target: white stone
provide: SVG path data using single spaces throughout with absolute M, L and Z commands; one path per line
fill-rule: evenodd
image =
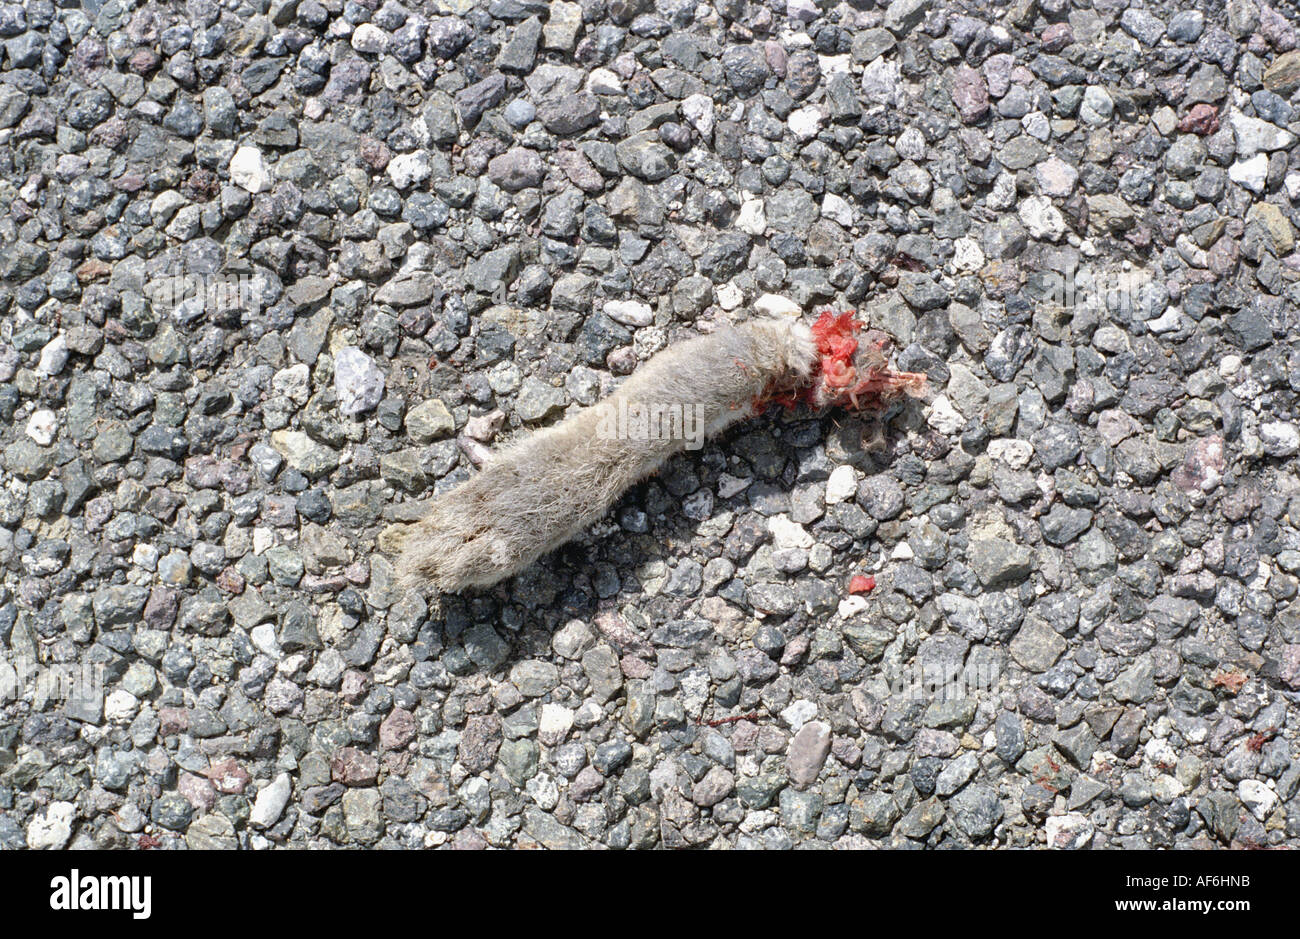
M 68 361 L 69 353 L 65 333 L 59 333 L 42 348 L 37 368 L 38 373 L 48 376 L 54 376 L 62 372 Z
M 567 659 L 574 660 L 579 659 L 595 642 L 595 637 L 590 627 L 580 619 L 572 619 L 552 636 L 552 647 L 558 654 Z
M 605 713 L 604 708 L 597 702 L 593 700 L 586 700 L 577 710 L 574 715 L 574 724 L 584 730 L 594 726 L 604 719 Z
M 744 297 L 743 291 L 734 284 L 729 283 L 716 287 L 715 292 L 718 304 L 724 310 L 728 311 L 736 309 L 743 303 Z
M 1255 779 L 1244 779 L 1239 783 L 1238 796 L 1247 809 L 1260 821 L 1264 821 L 1271 813 L 1278 800 L 1278 794 L 1265 784 Z
M 718 473 L 718 498 L 729 499 L 737 493 L 741 493 L 755 484 L 752 476 L 732 476 L 730 472 Z
M 1296 135 L 1267 121 L 1246 115 L 1234 107 L 1230 112 L 1228 122 L 1234 132 L 1237 143 L 1237 153 L 1239 158 L 1249 158 L 1262 151 L 1271 151 L 1289 148 L 1296 140 Z
M 814 544 L 814 537 L 807 532 L 803 526 L 790 520 L 788 516 L 782 514 L 774 516 L 769 519 L 769 529 L 773 535 L 774 545 L 778 548 L 797 548 L 808 549 Z
M 1090 843 L 1095 830 L 1091 821 L 1081 813 L 1070 813 L 1066 815 L 1049 817 L 1045 824 L 1048 848 L 1064 850 L 1076 850 L 1084 848 Z
M 1065 221 L 1061 213 L 1046 196 L 1034 195 L 1023 199 L 1018 210 L 1020 219 L 1032 236 L 1041 240 L 1058 241 L 1065 232 Z
M 789 18 L 805 23 L 811 23 L 820 16 L 820 11 L 814 0 L 786 0 L 786 13 Z
M 156 226 L 166 224 L 180 207 L 186 204 L 187 200 L 177 190 L 166 190 L 154 198 L 150 205 L 150 215 L 153 222 Z
M 354 50 L 367 54 L 381 54 L 387 50 L 389 43 L 389 35 L 377 26 L 369 23 L 362 23 L 357 26 L 352 34 L 350 42 Z
M 792 111 L 786 121 L 792 133 L 798 140 L 810 140 L 816 136 L 819 131 L 824 118 L 820 110 L 812 105 Z
M 897 58 L 881 55 L 864 67 L 861 87 L 868 102 L 894 107 L 900 103 L 901 65 Z
M 153 545 L 142 543 L 137 543 L 133 550 L 133 563 L 144 570 L 151 571 L 156 570 L 159 554 L 158 549 Z
M 986 204 L 990 209 L 1001 210 L 1009 208 L 1016 203 L 1016 190 L 1015 177 L 1004 169 L 996 179 L 986 199 Z
M 1167 773 L 1161 773 L 1156 776 L 1152 783 L 1152 791 L 1156 800 L 1163 804 L 1167 804 L 1182 795 L 1185 791 L 1186 787 L 1173 776 Z
M 957 410 L 968 419 L 977 418 L 982 414 L 988 402 L 989 390 L 987 386 L 970 368 L 959 362 L 954 362 L 950 367 L 950 376 L 946 390 L 946 395 Z
M 35 850 L 56 849 L 63 848 L 71 837 L 72 823 L 76 809 L 73 803 L 62 801 L 56 801 L 48 804 L 44 810 L 33 817 L 27 828 L 26 841 L 28 848 Z
M 1084 122 L 1094 126 L 1099 126 L 1109 122 L 1114 110 L 1113 100 L 1104 87 L 1093 85 L 1086 88 L 1080 107 L 1079 116 Z
M 200 206 L 191 204 L 181 208 L 164 230 L 167 235 L 181 241 L 185 241 L 198 236 L 202 229 L 202 210 Z
M 946 435 L 952 435 L 958 433 L 966 425 L 966 420 L 956 410 L 945 395 L 939 395 L 930 406 L 930 412 L 927 418 L 928 425 L 940 433 Z
M 282 395 L 299 404 L 306 404 L 310 396 L 310 369 L 305 363 L 298 363 L 290 367 L 277 372 L 272 378 L 272 388 L 275 393 Z
M 794 702 L 781 711 L 780 715 L 782 719 L 792 731 L 796 732 L 806 723 L 814 718 L 817 713 L 817 705 L 813 702 L 805 699 L 801 699 Z
M 271 189 L 272 179 L 259 148 L 245 145 L 237 149 L 229 164 L 229 171 L 232 182 L 249 192 L 255 194 Z
M 754 308 L 757 312 L 773 316 L 800 316 L 802 311 L 799 306 L 791 299 L 775 294 L 764 294 L 755 301 Z
M 292 783 L 288 773 L 281 773 L 273 782 L 265 786 L 258 792 L 250 811 L 249 820 L 250 826 L 261 829 L 269 828 L 279 820 L 289 800 L 292 789 Z
M 736 227 L 752 236 L 761 236 L 766 233 L 767 225 L 765 214 L 765 205 L 763 199 L 750 199 L 743 202 L 736 221 Z
M 397 189 L 405 190 L 427 179 L 431 173 L 431 164 L 429 156 L 424 150 L 415 152 L 399 154 L 391 159 L 386 169 L 388 175 Z
M 115 826 L 121 831 L 128 833 L 135 833 L 141 831 L 148 820 L 147 816 L 133 802 L 127 801 L 117 811 L 115 817 Z
M 833 193 L 827 193 L 824 197 L 821 209 L 822 216 L 832 220 L 846 228 L 851 227 L 853 223 L 853 208 L 845 199 Z
M 918 161 L 924 159 L 928 150 L 925 139 L 919 128 L 909 127 L 900 134 L 894 148 L 903 159 Z
M 1178 761 L 1178 757 L 1167 740 L 1163 738 L 1154 738 L 1146 743 L 1143 749 L 1145 759 L 1154 767 L 1165 769 L 1174 767 Z
M 1262 423 L 1259 428 L 1259 434 L 1264 450 L 1268 455 L 1276 457 L 1285 457 L 1295 455 L 1300 449 L 1300 432 L 1294 424 L 1287 422 L 1278 421 Z
M 818 55 L 822 77 L 827 79 L 836 72 L 848 73 L 852 72 L 852 58 L 851 54 L 846 53 L 838 55 Z
M 1033 454 L 1033 446 L 1027 441 L 1010 438 L 1000 438 L 989 442 L 986 451 L 991 459 L 997 460 L 1014 469 L 1022 469 L 1027 465 Z
M 1300 172 L 1289 172 L 1284 179 L 1284 184 L 1289 198 L 1293 201 L 1300 200 Z
M 104 716 L 109 722 L 119 724 L 127 724 L 132 720 L 138 710 L 139 702 L 136 697 L 124 689 L 116 689 L 105 698 L 104 705 Z
M 1042 194 L 1051 197 L 1065 198 L 1071 194 L 1077 182 L 1078 172 L 1075 168 L 1058 157 L 1054 156 L 1036 166 L 1035 171 L 1039 189 Z
M 1154 334 L 1161 334 L 1176 330 L 1183 324 L 1183 317 L 1179 308 L 1171 305 L 1161 316 L 1147 321 L 1147 328 Z
M 841 619 L 847 620 L 868 608 L 868 604 L 866 598 L 858 593 L 840 601 L 837 606 L 837 613 Z
M 586 89 L 589 93 L 597 95 L 623 95 L 623 84 L 618 75 L 606 68 L 597 68 L 592 70 L 587 80 Z
M 968 237 L 955 239 L 954 246 L 953 266 L 958 273 L 975 273 L 983 268 L 986 260 L 984 253 L 976 240 Z
M 1208 266 L 1208 252 L 1197 245 L 1186 233 L 1177 235 L 1175 242 L 1175 247 L 1179 254 L 1191 267 L 1204 268 Z
M 328 649 L 317 656 L 315 663 L 308 673 L 307 680 L 312 683 L 324 688 L 335 688 L 346 670 L 347 664 L 339 653 L 334 649 Z
M 54 412 L 48 409 L 39 409 L 30 416 L 26 426 L 26 432 L 29 437 L 42 446 L 48 446 L 53 440 L 57 430 L 57 418 Z
M 1167 106 L 1162 106 L 1155 111 L 1152 116 L 1152 122 L 1158 132 L 1163 136 L 1168 136 L 1176 129 L 1177 121 L 1177 116 L 1173 109 Z
M 1231 165 L 1228 172 L 1230 180 L 1257 194 L 1263 193 L 1267 176 L 1268 160 L 1265 154 L 1259 153 L 1247 159 L 1239 160 Z
M 715 107 L 712 98 L 706 95 L 697 93 L 689 96 L 681 102 L 681 110 L 684 117 L 706 140 L 710 138 L 715 124 Z
M 409 126 L 412 135 L 419 146 L 427 148 L 431 146 L 432 142 L 432 136 L 425 117 L 419 115 Z
M 653 309 L 645 303 L 633 300 L 614 300 L 606 303 L 604 307 L 604 312 L 617 322 L 634 327 L 642 327 L 650 325 L 653 321 Z
M 574 715 L 572 710 L 557 704 L 550 703 L 542 706 L 539 718 L 539 727 L 538 732 L 540 741 L 547 746 L 556 746 L 563 742 L 573 725 Z
M 382 398 L 385 382 L 383 374 L 369 357 L 356 347 L 348 346 L 339 350 L 334 359 L 334 386 L 341 413 L 350 417 L 374 409 Z
M 837 504 L 845 502 L 852 498 L 856 492 L 858 482 L 856 473 L 853 467 L 846 464 L 837 467 L 830 475 L 827 482 L 825 501 L 829 504 Z
M 737 826 L 742 833 L 748 835 L 754 835 L 780 822 L 780 817 L 776 812 L 769 810 L 749 811 Z
M 276 638 L 274 623 L 263 623 L 250 630 L 249 635 L 255 647 L 272 658 L 278 659 L 282 654 Z
M 1028 135 L 1040 141 L 1046 142 L 1051 137 L 1051 125 L 1046 115 L 1039 111 L 1028 113 L 1021 121 L 1022 126 Z
M 525 785 L 525 790 L 529 797 L 544 811 L 551 811 L 558 803 L 560 794 L 558 785 L 554 778 L 546 773 L 538 773 L 537 775 L 529 779 Z

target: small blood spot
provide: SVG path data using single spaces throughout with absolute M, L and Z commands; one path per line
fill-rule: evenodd
M 848 590 L 850 594 L 858 594 L 870 592 L 876 587 L 876 579 L 870 575 L 855 575 L 850 581 Z

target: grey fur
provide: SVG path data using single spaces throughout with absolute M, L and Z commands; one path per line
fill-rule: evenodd
M 686 446 L 685 439 L 624 439 L 599 432 L 623 403 L 697 408 L 704 416 L 707 433 L 713 434 L 754 413 L 754 400 L 776 388 L 807 384 L 818 357 L 809 327 L 794 321 L 762 319 L 674 344 L 648 360 L 610 396 L 555 425 L 524 437 L 492 456 L 475 476 L 433 501 L 426 516 L 407 531 L 398 562 L 399 577 L 408 588 L 431 586 L 446 593 L 490 585 L 514 575 L 599 520 L 629 487 L 641 480 Z

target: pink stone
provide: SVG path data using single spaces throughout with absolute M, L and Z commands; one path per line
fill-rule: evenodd
M 740 721 L 732 724 L 731 743 L 736 752 L 742 753 L 751 751 L 756 745 L 758 733 L 758 725 L 750 721 Z
M 211 765 L 204 773 L 212 783 L 216 790 L 224 794 L 241 794 L 251 780 L 251 775 L 231 757 L 225 760 Z
M 1056 23 L 1044 28 L 1040 38 L 1042 46 L 1044 52 L 1053 53 L 1057 52 L 1073 41 L 1072 29 L 1068 23 Z
M 615 374 L 630 374 L 636 368 L 638 361 L 635 351 L 632 346 L 624 346 L 612 351 L 607 355 L 606 364 Z
M 1171 475 L 1172 482 L 1185 492 L 1197 491 L 1209 492 L 1216 488 L 1221 480 L 1226 464 L 1223 438 L 1218 435 L 1212 435 L 1201 439 L 1189 450 L 1183 462 Z
M 850 768 L 856 767 L 861 762 L 862 751 L 851 738 L 837 736 L 832 740 L 831 753 L 839 763 Z
M 1002 98 L 1010 88 L 1012 70 L 1014 66 L 1014 59 L 1011 55 L 1004 53 L 999 53 L 988 58 L 983 65 L 983 69 L 990 96 L 994 98 Z
M 379 767 L 377 758 L 373 754 L 351 747 L 344 747 L 337 750 L 331 762 L 331 777 L 335 781 L 354 786 L 367 786 L 373 784 L 377 779 Z
M 815 781 L 830 751 L 831 745 L 831 730 L 829 725 L 820 721 L 810 721 L 803 725 L 792 741 L 787 753 L 786 764 L 787 774 L 796 788 L 804 789 Z
M 785 79 L 787 71 L 787 56 L 781 44 L 775 40 L 768 40 L 765 44 L 765 56 L 769 68 L 777 78 Z
M 1053 157 L 1035 167 L 1040 193 L 1050 197 L 1066 198 L 1071 194 L 1078 179 L 1078 171 L 1058 157 Z
M 650 677 L 653 672 L 651 665 L 643 659 L 632 655 L 625 655 L 620 661 L 620 666 L 625 677 L 633 679 L 645 679 Z
M 984 78 L 979 71 L 963 64 L 954 71 L 952 98 L 964 124 L 974 124 L 988 113 L 989 105 L 989 92 Z
M 174 735 L 186 731 L 189 727 L 189 717 L 187 709 L 174 707 L 163 707 L 158 709 L 159 729 L 159 735 L 163 737 Z
M 406 746 L 416 735 L 417 729 L 415 720 L 411 712 L 401 708 L 396 708 L 384 719 L 379 728 L 379 737 L 381 746 L 385 749 L 392 750 L 399 749 Z
M 805 635 L 799 635 L 788 641 L 781 658 L 781 665 L 792 666 L 798 663 L 807 652 L 810 646 L 810 638 Z
M 213 785 L 208 779 L 186 772 L 182 772 L 178 781 L 177 790 L 193 807 L 201 812 L 207 812 L 215 805 L 217 798 L 217 793 Z
M 482 834 L 475 829 L 465 828 L 455 834 L 449 847 L 453 850 L 485 850 L 490 846 Z
M 1279 677 L 1288 687 L 1294 690 L 1300 690 L 1300 644 L 1290 644 L 1283 647 L 1279 671 Z
M 362 699 L 369 689 L 369 678 L 365 673 L 355 670 L 348 670 L 343 674 L 341 689 L 342 696 L 347 703 L 355 704 Z
M 606 639 L 621 650 L 642 658 L 650 659 L 655 656 L 654 647 L 630 628 L 622 616 L 612 611 L 602 611 L 595 616 L 594 623 L 597 628 Z
M 1268 4 L 1260 6 L 1260 33 L 1278 52 L 1284 52 L 1296 48 L 1297 42 L 1297 33 L 1289 20 Z

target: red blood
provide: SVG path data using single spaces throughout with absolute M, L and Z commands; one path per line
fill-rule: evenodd
M 875 330 L 867 331 L 867 350 L 859 355 L 861 324 L 850 310 L 838 315 L 828 310 L 823 312 L 811 328 L 820 358 L 820 388 L 815 399 L 820 405 L 837 404 L 857 410 L 881 408 L 887 399 L 901 393 L 919 395 L 924 387 L 925 375 L 895 372 L 889 368 L 885 350 L 888 344 L 887 337 Z
M 822 358 L 822 373 L 827 384 L 836 387 L 845 387 L 852 383 L 855 376 L 855 370 L 847 362 L 832 356 L 827 356 Z
M 887 355 L 889 338 L 877 330 L 869 330 L 859 339 L 863 327 L 852 310 L 837 314 L 827 308 L 811 327 L 818 357 L 817 367 L 810 384 L 794 389 L 779 385 L 768 388 L 752 402 L 756 414 L 772 404 L 780 404 L 791 410 L 802 401 L 816 409 L 836 405 L 858 410 L 882 410 L 889 400 L 901 394 L 920 396 L 925 388 L 925 375 L 894 371 L 889 367 Z
M 837 316 L 831 310 L 824 311 L 812 327 L 812 332 L 820 354 L 824 357 L 830 356 L 845 362 L 849 359 L 856 350 L 858 345 L 856 334 L 861 326 L 854 318 L 853 311 L 847 311 Z
M 873 575 L 855 575 L 851 580 L 848 589 L 850 594 L 858 594 L 870 592 L 876 587 L 876 581 Z

